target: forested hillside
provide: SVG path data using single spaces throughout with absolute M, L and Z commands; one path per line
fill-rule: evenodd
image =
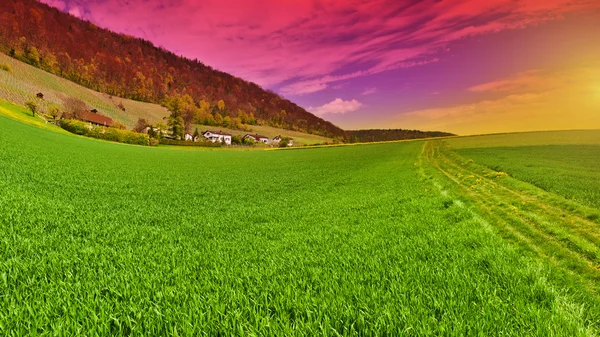
M 202 124 L 222 124 L 221 120 L 229 118 L 233 123 L 255 123 L 333 137 L 343 137 L 343 130 L 270 91 L 266 90 L 255 84 L 214 69 L 197 61 L 180 57 L 166 50 L 156 47 L 148 41 L 108 31 L 34 0 L 3 0 L 0 9 L 0 51 L 20 60 L 88 87 L 111 95 L 143 101 L 159 103 L 177 111 L 188 123 L 195 122 Z
M 435 131 L 422 131 L 416 130 L 394 129 L 370 129 L 366 130 L 346 130 L 346 140 L 349 142 L 366 142 L 387 141 L 411 139 L 454 136 L 454 134 L 445 132 Z

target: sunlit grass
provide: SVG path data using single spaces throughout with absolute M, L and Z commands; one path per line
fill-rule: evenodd
M 2 116 L 0 109 L 0 335 L 329 335 L 536 335 L 591 335 L 597 332 L 581 299 L 552 281 L 552 268 L 524 256 L 501 239 L 467 202 L 468 196 L 423 155 L 424 141 L 283 151 L 186 151 L 115 144 L 49 131 Z

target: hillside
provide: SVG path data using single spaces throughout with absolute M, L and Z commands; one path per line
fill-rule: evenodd
M 10 71 L 0 71 L 0 98 L 22 105 L 27 101 L 32 99 L 39 92 L 44 93 L 44 100 L 35 100 L 41 108 L 42 112 L 46 112 L 49 106 L 55 104 L 60 106 L 67 97 L 75 97 L 87 103 L 89 107 L 97 109 L 101 114 L 106 115 L 125 124 L 130 130 L 139 118 L 143 118 L 152 123 L 161 122 L 162 118 L 168 116 L 169 112 L 165 108 L 155 104 L 120 98 L 92 90 L 9 57 L 0 53 L 0 64 L 10 66 Z M 119 109 L 119 105 L 123 106 L 126 110 Z
M 44 71 L 0 53 L 0 65 L 8 66 L 10 71 L 0 70 L 0 98 L 21 105 L 30 100 L 39 92 L 44 94 L 44 100 L 36 99 L 36 103 L 40 106 L 42 112 L 47 112 L 49 107 L 53 105 L 61 106 L 66 98 L 75 97 L 87 103 L 89 107 L 97 109 L 100 114 L 108 116 L 125 124 L 128 129 L 133 128 L 139 118 L 145 119 L 152 124 L 163 122 L 163 118 L 169 116 L 169 110 L 157 104 L 125 99 L 98 92 Z M 331 138 L 268 126 L 251 125 L 249 131 L 243 131 L 225 128 L 218 126 L 194 125 L 193 128 L 198 127 L 200 131 L 211 129 L 218 129 L 230 132 L 235 135 L 243 135 L 247 133 L 257 133 L 266 135 L 272 138 L 277 135 L 294 138 L 296 145 L 315 144 L 333 141 Z M 125 107 L 124 112 L 119 106 Z
M 265 90 L 255 84 L 214 69 L 197 61 L 180 57 L 147 41 L 116 33 L 101 28 L 34 0 L 4 0 L 0 10 L 0 50 L 8 55 L 92 89 L 114 96 L 155 103 L 163 103 L 167 98 L 178 97 L 191 98 L 198 110 L 196 118 L 201 119 L 218 115 L 232 118 L 253 114 L 259 124 L 301 131 L 325 136 L 340 137 L 344 135 L 343 130 L 270 91 Z

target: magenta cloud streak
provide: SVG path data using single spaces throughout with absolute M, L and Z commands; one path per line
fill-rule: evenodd
M 112 30 L 144 38 L 177 53 L 265 86 L 273 88 L 288 96 L 309 94 L 329 88 L 342 81 L 350 80 L 405 67 L 413 67 L 438 61 L 451 43 L 465 38 L 512 29 L 519 29 L 560 18 L 571 13 L 600 8 L 600 2 L 593 0 L 534 0 L 388 1 L 274 0 L 180 0 L 42 0 L 49 4 Z

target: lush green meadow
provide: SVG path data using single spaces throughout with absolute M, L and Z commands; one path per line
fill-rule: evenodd
M 360 335 L 502 335 L 561 336 L 594 335 L 598 333 L 597 293 L 571 292 L 569 279 L 556 279 L 554 267 L 531 255 L 524 255 L 519 247 L 495 234 L 496 227 L 481 215 L 468 194 L 439 168 L 435 142 L 410 142 L 280 151 L 235 151 L 141 147 L 87 139 L 40 127 L 16 111 L 8 118 L 0 112 L 0 335 Z
M 600 130 L 547 132 L 468 137 L 451 139 L 447 142 L 459 153 L 464 157 L 469 158 L 496 171 L 506 172 L 512 177 L 590 207 L 600 209 Z

